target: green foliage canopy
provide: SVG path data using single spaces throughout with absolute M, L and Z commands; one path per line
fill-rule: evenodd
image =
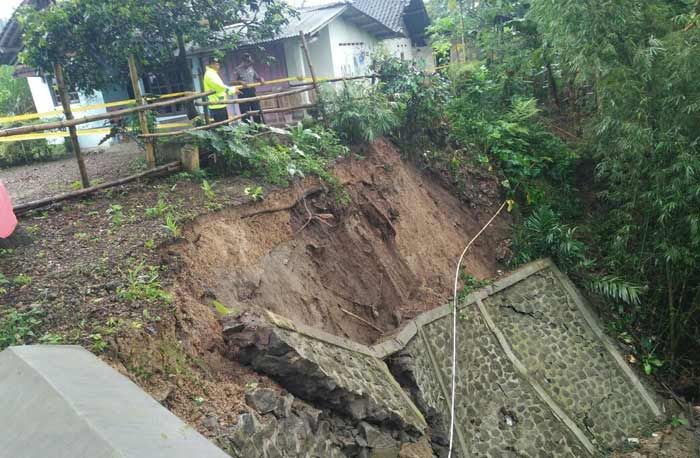
M 54 63 L 62 64 L 68 81 L 77 89 L 88 92 L 116 83 L 127 81 L 127 57 L 134 53 L 145 66 L 156 66 L 172 62 L 177 54 L 179 64 L 187 76 L 189 71 L 184 58 L 189 46 L 207 48 L 213 46 L 227 48 L 236 47 L 242 40 L 273 36 L 287 21 L 291 11 L 285 2 L 278 0 L 126 0 L 115 2 L 100 0 L 67 0 L 58 2 L 41 11 L 29 7 L 22 10 L 19 17 L 23 32 L 24 50 L 20 57 L 22 62 L 47 73 L 53 72 Z

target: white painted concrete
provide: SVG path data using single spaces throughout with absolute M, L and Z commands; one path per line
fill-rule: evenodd
M 28 81 L 33 100 L 38 113 L 51 112 L 58 110 L 62 110 L 62 106 L 54 104 L 49 84 L 41 77 L 28 77 Z M 84 94 L 79 94 L 80 103 L 71 105 L 72 109 L 83 106 L 104 104 L 104 100 L 101 92 L 98 91 L 90 95 Z M 80 147 L 88 149 L 97 147 L 100 141 L 104 137 L 101 135 L 79 136 Z M 80 112 L 75 114 L 76 117 L 105 113 L 106 109 L 102 108 L 93 110 Z M 81 125 L 78 129 L 100 128 L 104 126 L 104 121 Z M 60 139 L 48 139 L 49 144 L 62 144 L 65 140 Z M 111 140 L 104 144 L 105 147 L 110 144 Z M 43 121 L 48 121 L 50 118 L 44 118 Z
M 333 73 L 334 77 L 342 77 L 359 76 L 368 74 L 371 61 L 371 55 L 373 51 L 378 43 L 377 39 L 373 36 L 347 21 L 343 17 L 339 17 L 330 24 L 327 28 L 329 32 L 329 39 L 331 50 Z
M 0 354 L 0 457 L 15 458 L 103 458 L 111 457 L 132 458 L 224 458 L 229 457 L 196 431 L 173 415 L 128 379 L 82 348 L 73 346 L 34 346 L 8 348 Z

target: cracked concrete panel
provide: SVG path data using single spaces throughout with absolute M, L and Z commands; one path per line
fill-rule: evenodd
M 655 421 L 655 415 L 587 322 L 580 309 L 551 269 L 546 269 L 483 301 L 498 328 L 502 331 L 517 357 L 524 365 L 531 376 L 545 388 L 559 406 L 567 413 L 598 447 L 603 449 L 621 446 L 628 435 L 640 432 Z
M 381 424 L 389 424 L 419 436 L 426 432 L 427 425 L 421 413 L 391 374 L 383 361 L 371 355 L 371 350 L 358 344 L 345 345 L 338 339 L 316 330 L 306 328 L 302 333 L 297 325 L 287 324 L 281 319 L 268 313 L 266 317 L 247 312 L 224 325 L 224 335 L 233 357 L 274 378 L 296 396 L 342 413 L 358 421 L 365 420 Z
M 589 455 L 568 429 L 556 418 L 530 385 L 520 376 L 502 350 L 498 342 L 474 306 L 460 310 L 458 349 L 458 370 L 456 418 L 457 432 L 462 457 L 474 456 L 493 457 L 580 457 Z M 445 387 L 451 387 L 451 317 L 445 317 L 423 327 L 422 331 L 425 343 L 423 350 L 431 353 L 438 369 L 437 376 L 441 378 Z M 445 413 L 449 425 L 449 408 Z

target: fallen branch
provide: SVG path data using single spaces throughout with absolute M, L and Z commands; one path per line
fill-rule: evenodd
M 320 186 L 309 189 L 305 191 L 290 205 L 262 210 L 243 215 L 242 214 L 241 219 L 246 219 L 261 215 L 286 211 L 290 210 L 297 206 L 300 202 L 311 196 L 316 194 L 329 192 L 325 186 Z
M 98 191 L 125 184 L 143 178 L 172 173 L 181 169 L 181 163 L 177 161 L 142 172 L 125 178 L 72 192 L 19 205 L 13 208 L 14 214 L 20 215 L 32 210 L 64 201 L 81 197 L 94 193 Z
M 383 335 L 384 334 L 383 330 L 367 320 L 341 307 L 341 311 L 355 319 L 370 327 L 378 332 Z

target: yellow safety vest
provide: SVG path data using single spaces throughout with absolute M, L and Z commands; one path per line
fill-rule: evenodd
M 213 68 L 207 67 L 204 77 L 204 91 L 206 92 L 213 91 L 217 91 L 208 97 L 208 101 L 214 103 L 226 100 L 226 94 L 229 89 L 223 82 L 217 71 Z M 209 105 L 209 109 L 217 109 L 226 108 L 225 104 Z

